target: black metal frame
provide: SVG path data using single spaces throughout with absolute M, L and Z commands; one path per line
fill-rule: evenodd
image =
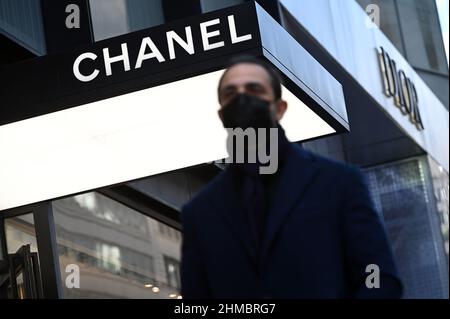
M 63 296 L 59 261 L 53 215 L 51 202 L 45 202 L 37 207 L 33 213 L 35 226 L 36 236 L 39 252 L 39 256 L 41 268 L 46 270 L 42 274 L 42 284 L 45 295 L 45 298 L 60 298 Z

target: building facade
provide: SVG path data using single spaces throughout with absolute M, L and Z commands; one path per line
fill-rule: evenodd
M 2 110 L 0 114 L 0 147 L 9 155 L 1 162 L 0 204 L 0 298 L 181 298 L 179 269 L 182 234 L 179 215 L 181 207 L 221 171 L 222 166 L 212 162 L 222 157 L 222 150 L 203 135 L 214 135 L 214 127 L 204 127 L 184 149 L 180 135 L 187 134 L 180 119 L 193 115 L 176 105 L 177 99 L 167 99 L 168 95 L 187 96 L 182 86 L 210 82 L 212 94 L 221 68 L 213 51 L 199 53 L 196 42 L 192 46 L 193 52 L 183 55 L 173 49 L 180 59 L 193 58 L 190 69 L 167 54 L 177 71 L 158 70 L 157 81 L 142 69 L 123 72 L 114 66 L 103 70 L 100 61 L 108 47 L 109 58 L 121 56 L 126 70 L 123 43 L 128 43 L 127 53 L 138 56 L 139 46 L 133 42 L 150 34 L 165 59 L 167 53 L 159 45 L 165 41 L 169 30 L 183 30 L 189 21 L 194 43 L 202 38 L 196 32 L 196 21 L 229 21 L 220 31 L 231 34 L 224 39 L 223 59 L 242 51 L 254 52 L 262 46 L 262 55 L 280 70 L 285 80 L 285 96 L 294 107 L 303 107 L 300 116 L 292 115 L 285 124 L 292 139 L 315 153 L 362 167 L 366 172 L 375 205 L 385 224 L 405 286 L 405 298 L 448 298 L 448 219 L 449 201 L 448 166 L 448 71 L 435 2 L 431 0 L 338 0 L 262 0 L 258 1 L 230 0 L 86 0 L 52 2 L 47 0 L 12 1 L 4 0 L 0 4 L 0 67 Z M 170 112 L 158 114 L 163 120 L 145 122 L 128 114 L 149 115 L 137 107 L 119 112 L 122 96 L 135 96 L 122 102 L 139 101 L 138 95 L 160 101 Z M 61 67 L 86 53 L 78 72 L 87 83 L 70 82 Z M 144 145 L 147 134 L 158 135 L 157 131 L 146 130 L 149 125 L 179 133 L 157 145 L 158 136 Z M 55 116 L 50 133 L 42 134 L 39 119 Z M 195 157 L 188 148 L 203 143 L 212 149 Z M 66 130 L 70 121 L 83 123 L 83 129 L 71 136 Z M 380 30 L 367 16 L 379 11 Z M 298 61 L 275 48 L 292 49 Z M 240 12 L 251 13 L 246 24 L 238 17 Z M 108 147 L 120 143 L 121 157 Z M 63 138 L 46 145 L 41 139 L 54 139 L 55 134 Z M 246 36 L 251 34 L 257 43 L 246 46 Z M 257 37 L 252 25 L 252 13 L 256 11 Z M 54 69 L 57 80 L 41 74 Z M 139 157 L 155 168 L 143 169 Z M 18 151 L 21 142 L 31 147 L 25 151 Z M 203 89 L 205 106 L 211 101 Z M 283 46 L 274 39 L 274 35 L 283 39 Z M 234 29 L 229 19 L 234 14 Z M 227 41 L 237 46 L 235 52 Z M 31 94 L 19 96 L 26 89 Z M 15 110 L 11 101 L 18 101 Z M 105 131 L 95 130 L 104 125 Z

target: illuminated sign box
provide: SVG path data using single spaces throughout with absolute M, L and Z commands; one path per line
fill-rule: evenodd
M 40 58 L 1 69 L 0 148 L 0 210 L 6 209 L 103 187 L 173 170 L 217 160 L 227 156 L 225 145 L 226 134 L 217 115 L 217 82 L 231 57 L 238 54 L 248 54 L 263 57 L 279 69 L 285 80 L 284 97 L 290 105 L 282 123 L 291 141 L 306 140 L 349 130 L 342 86 L 280 26 L 258 4 L 248 3 L 98 42 L 89 47 L 65 54 Z

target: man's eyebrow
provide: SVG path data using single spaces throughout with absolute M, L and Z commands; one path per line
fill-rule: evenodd
M 222 90 L 231 89 L 236 88 L 236 85 L 234 84 L 229 84 L 227 85 L 223 87 L 222 86 Z
M 224 92 L 236 90 L 237 86 L 233 84 L 228 84 L 230 85 L 227 85 L 219 89 L 219 93 L 222 94 Z
M 245 87 L 257 86 L 261 86 L 261 87 L 265 86 L 260 82 L 247 82 L 249 83 L 245 83 Z M 229 84 L 221 88 L 221 91 L 229 90 L 232 89 L 234 89 L 238 86 L 234 84 Z
M 264 87 L 264 85 L 260 82 L 249 82 L 245 84 L 245 87 L 255 86 L 259 86 Z

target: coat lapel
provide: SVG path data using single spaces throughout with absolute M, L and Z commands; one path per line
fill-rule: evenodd
M 212 192 L 213 194 L 212 200 L 215 207 L 215 211 L 221 215 L 239 240 L 244 248 L 249 258 L 255 267 L 257 264 L 256 249 L 249 230 L 247 228 L 247 223 L 243 208 L 233 179 L 233 175 L 231 169 L 228 168 L 222 173 L 222 177 L 219 179 L 216 190 Z
M 266 226 L 266 232 L 263 239 L 261 255 L 261 263 L 258 263 L 256 251 L 250 232 L 247 228 L 247 222 L 245 218 L 244 211 L 238 196 L 231 169 L 226 169 L 218 180 L 211 198 L 216 211 L 230 227 L 244 248 L 255 269 L 259 266 L 264 265 L 265 260 L 278 232 L 292 209 L 294 204 L 298 202 L 313 180 L 313 178 L 318 172 L 318 166 L 310 155 L 302 150 L 299 146 L 293 145 L 292 150 L 279 174 L 278 180 L 272 207 L 270 209 Z
M 308 153 L 304 151 L 297 145 L 293 145 L 291 153 L 287 158 L 285 164 L 281 169 L 278 179 L 273 201 L 269 213 L 266 225 L 266 230 L 262 246 L 261 265 L 264 265 L 269 252 L 277 234 L 281 229 L 288 216 L 294 206 L 302 197 L 318 172 L 318 165 L 314 158 Z

